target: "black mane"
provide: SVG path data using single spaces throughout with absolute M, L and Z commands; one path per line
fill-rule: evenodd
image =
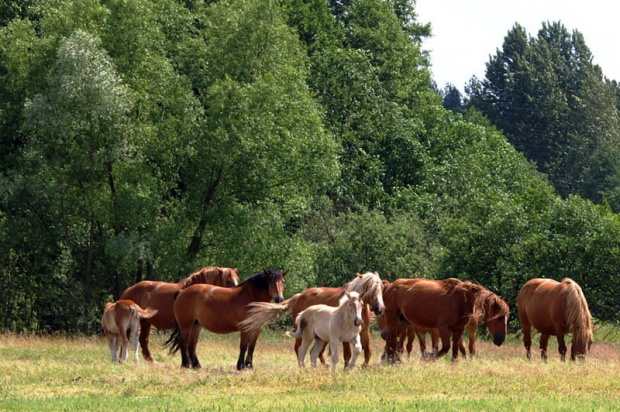
M 282 272 L 277 269 L 264 269 L 252 275 L 242 282 L 239 286 L 242 286 L 245 282 L 250 283 L 259 289 L 264 290 L 269 290 L 269 285 L 282 279 L 283 277 Z

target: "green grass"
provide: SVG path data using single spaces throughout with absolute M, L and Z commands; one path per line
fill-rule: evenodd
M 201 370 L 181 369 L 179 356 L 169 356 L 161 346 L 166 336 L 153 333 L 151 347 L 157 363 L 111 364 L 104 338 L 46 338 L 0 335 L 0 410 L 111 410 L 175 411 L 180 410 L 430 410 L 450 411 L 507 410 L 525 411 L 620 410 L 620 349 L 614 343 L 595 343 L 591 355 L 586 362 L 560 362 L 555 346 L 550 349 L 550 360 L 544 364 L 537 355 L 531 362 L 527 361 L 521 344 L 513 338 L 500 348 L 481 342 L 476 360 L 452 363 L 446 358 L 430 363 L 421 362 L 416 348 L 411 358 L 396 366 L 382 366 L 379 359 L 383 343 L 375 334 L 373 342 L 373 355 L 370 368 L 332 374 L 325 370 L 298 370 L 292 349 L 292 342 L 278 333 L 265 332 L 258 342 L 254 371 L 237 372 L 235 368 L 238 346 L 238 335 L 206 335 L 198 345 L 198 355 L 203 366 Z

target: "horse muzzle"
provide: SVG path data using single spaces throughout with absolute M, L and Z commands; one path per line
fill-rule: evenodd
M 354 325 L 357 327 L 362 325 L 362 319 L 356 316 L 354 319 Z
M 276 303 L 280 303 L 284 300 L 282 296 L 281 295 L 277 295 L 273 297 L 273 301 Z
M 505 340 L 505 335 L 501 334 L 495 334 L 494 336 L 493 343 L 497 346 L 501 346 Z
M 382 315 L 385 309 L 385 307 L 384 305 L 377 302 L 375 302 L 373 306 L 372 304 L 372 310 L 377 316 Z

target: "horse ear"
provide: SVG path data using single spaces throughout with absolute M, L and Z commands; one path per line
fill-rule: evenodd
M 356 272 L 357 277 L 363 277 L 363 274 L 357 273 Z
M 286 270 L 282 272 L 282 277 L 285 277 L 286 275 L 289 271 L 290 270 Z
M 348 299 L 349 298 L 350 300 L 351 296 L 351 295 L 349 291 L 347 290 L 345 290 L 345 293 Z
M 379 276 L 379 275 L 378 271 L 374 271 L 373 273 L 378 276 Z

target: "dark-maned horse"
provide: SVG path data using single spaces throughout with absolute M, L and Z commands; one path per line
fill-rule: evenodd
M 528 359 L 531 359 L 531 328 L 533 327 L 541 333 L 540 341 L 541 357 L 546 361 L 547 355 L 548 342 L 551 335 L 556 336 L 558 341 L 558 349 L 563 361 L 567 351 L 564 335 L 572 333 L 571 359 L 575 361 L 576 357 L 585 358 L 593 340 L 591 316 L 587 302 L 580 286 L 571 279 L 565 278 L 560 282 L 550 279 L 534 278 L 524 284 L 517 297 L 518 314 L 523 330 L 523 337 Z
M 173 305 L 174 313 L 178 328 L 168 341 L 171 353 L 181 350 L 182 366 L 186 367 L 201 368 L 200 364 L 196 354 L 196 346 L 202 327 L 213 333 L 226 334 L 240 331 L 239 323 L 246 318 L 249 302 L 283 302 L 284 278 L 288 271 L 282 271 L 275 269 L 266 269 L 252 275 L 239 285 L 231 288 L 202 284 L 193 285 L 182 290 L 178 295 Z M 241 331 L 240 338 L 240 350 L 236 369 L 252 368 L 253 354 L 257 340 L 261 331 L 261 327 L 246 331 Z
M 384 296 L 386 307 L 384 314 L 387 324 L 387 349 L 388 361 L 398 361 L 397 344 L 398 328 L 403 319 L 421 328 L 437 328 L 442 344 L 441 349 L 437 352 L 436 357 L 440 357 L 446 354 L 450 348 L 450 339 L 452 335 L 452 359 L 456 360 L 458 356 L 459 344 L 465 328 L 473 314 L 477 311 L 483 314 L 483 321 L 491 334 L 494 344 L 498 346 L 504 342 L 507 332 L 507 325 L 509 310 L 508 305 L 496 295 L 480 285 L 452 278 L 442 280 L 416 279 L 399 279 L 388 286 L 384 292 Z
M 173 312 L 173 306 L 176 294 L 181 290 L 194 284 L 211 284 L 224 287 L 231 287 L 239 284 L 239 278 L 237 274 L 237 269 L 218 267 L 205 267 L 177 283 L 144 280 L 128 288 L 121 295 L 120 299 L 128 299 L 133 301 L 141 307 L 149 307 L 157 310 L 157 314 L 149 319 L 140 320 L 141 325 L 139 341 L 144 358 L 148 361 L 153 361 L 148 345 L 151 326 L 164 330 L 176 329 L 176 323 Z
M 261 326 L 275 317 L 287 312 L 292 312 L 293 319 L 296 319 L 298 314 L 312 305 L 321 304 L 337 307 L 341 299 L 345 295 L 345 291 L 352 292 L 359 292 L 361 300 L 365 303 L 362 312 L 362 328 L 360 334 L 362 346 L 364 353 L 364 367 L 368 365 L 371 356 L 370 341 L 371 310 L 377 314 L 382 314 L 385 308 L 383 297 L 383 284 L 377 272 L 368 272 L 363 274 L 357 274 L 356 278 L 342 287 L 317 287 L 308 289 L 291 297 L 280 305 L 262 305 L 256 306 L 251 310 L 250 315 L 243 323 L 243 329 L 253 329 Z M 343 342 L 344 364 L 346 368 L 351 358 L 351 349 L 349 343 Z M 301 339 L 296 339 L 294 348 L 297 355 L 302 342 Z M 319 356 L 322 363 L 326 364 L 322 352 Z

